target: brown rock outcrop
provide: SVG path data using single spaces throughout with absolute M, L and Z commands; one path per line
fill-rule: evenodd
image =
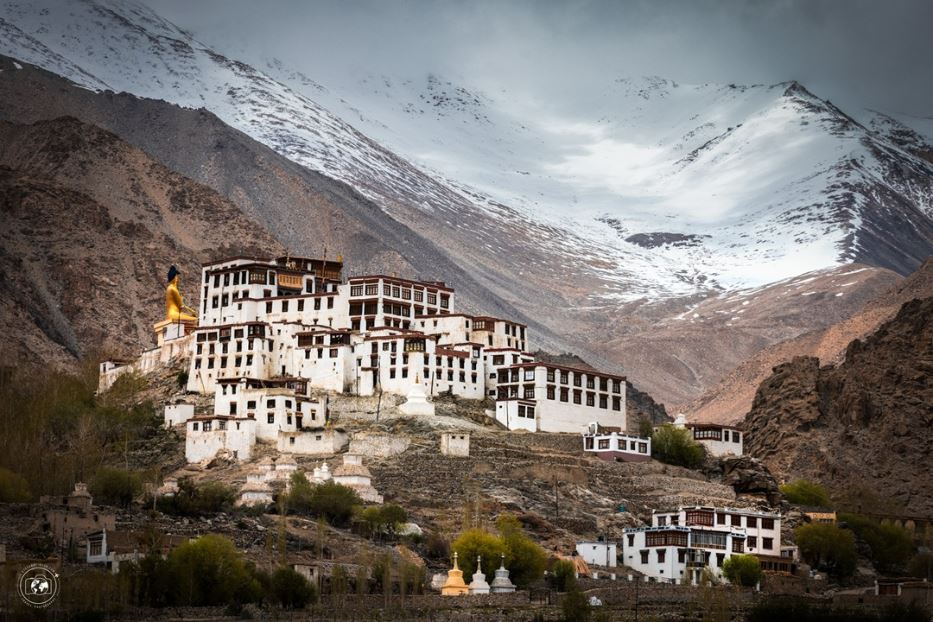
M 761 459 L 772 471 L 787 478 L 805 478 L 823 483 L 849 506 L 863 511 L 890 514 L 929 515 L 933 510 L 933 482 L 928 471 L 933 451 L 933 297 L 908 301 L 895 316 L 864 341 L 856 339 L 849 344 L 842 364 L 821 367 L 815 357 L 799 357 L 777 366 L 759 388 L 751 410 L 745 418 L 746 452 Z

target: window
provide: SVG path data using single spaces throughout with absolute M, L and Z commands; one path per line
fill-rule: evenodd
M 592 389 L 595 387 L 594 378 L 593 376 L 587 376 L 586 383 L 586 387 L 590 389 Z
M 765 549 L 773 549 L 773 538 L 763 538 L 762 541 L 762 548 Z
M 534 399 L 535 395 L 535 390 L 533 385 L 524 385 L 524 399 Z
M 556 399 L 555 398 L 555 387 L 551 385 L 547 385 L 547 399 L 552 400 Z
M 582 384 L 582 375 L 578 373 L 575 373 L 573 379 L 573 385 L 579 388 Z
M 649 551 L 647 550 L 642 550 L 641 552 L 640 550 L 641 559 L 641 563 L 644 564 L 648 564 L 649 562 Z
M 751 549 L 756 549 L 757 547 L 757 537 L 751 536 L 750 535 L 747 539 L 748 548 Z
M 531 380 L 533 381 L 535 377 L 535 372 L 533 368 L 529 368 L 524 370 L 524 380 L 528 381 Z
M 713 515 L 711 512 L 695 510 L 688 510 L 686 513 L 686 525 L 700 525 L 713 526 Z
M 550 382 L 554 382 L 555 380 L 555 370 L 548 367 L 547 372 L 547 381 Z
M 608 450 L 610 447 L 610 439 L 599 439 L 598 442 L 598 448 L 600 449 L 604 449 Z
M 198 431 L 199 429 L 199 424 L 198 422 L 194 422 L 192 425 L 192 430 L 194 431 Z
M 741 516 L 739 515 L 734 514 L 732 515 L 731 516 L 731 525 L 734 526 L 741 526 Z
M 569 392 L 567 388 L 562 387 L 560 390 L 560 401 L 563 402 L 568 402 L 569 396 Z
M 758 520 L 757 517 L 748 516 L 747 518 L 746 516 L 746 526 L 749 528 L 757 528 L 758 524 Z
M 363 295 L 364 289 L 362 285 L 355 285 L 350 287 L 350 295 L 354 297 Z
M 634 545 L 634 538 L 635 538 L 634 534 L 627 534 L 628 543 L 627 541 L 628 548 L 629 547 L 633 547 Z
M 725 553 L 717 553 L 716 556 L 716 565 L 721 568 L 723 565 L 725 557 Z
M 666 558 L 666 549 L 657 549 L 656 552 L 657 558 L 657 562 L 660 563 L 664 563 Z
M 612 409 L 615 411 L 620 411 L 621 409 L 621 400 L 619 396 L 613 396 L 612 401 Z
M 274 424 L 275 420 L 275 414 L 271 412 L 267 414 L 267 423 L 272 424 Z
M 212 427 L 212 422 L 208 421 L 205 421 L 203 425 L 203 431 L 208 432 L 206 431 L 211 431 Z
M 595 395 L 592 393 L 587 392 L 586 397 L 586 405 L 591 407 L 595 405 Z
M 582 396 L 581 391 L 577 390 L 575 390 L 573 396 L 573 403 L 576 404 L 581 404 L 582 400 Z
M 762 518 L 761 524 L 761 528 L 770 530 L 774 529 L 774 520 L 771 518 Z

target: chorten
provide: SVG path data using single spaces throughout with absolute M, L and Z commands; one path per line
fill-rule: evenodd
M 515 586 L 511 581 L 509 577 L 509 572 L 504 565 L 504 553 L 501 557 L 501 567 L 495 571 L 495 578 L 491 584 L 490 591 L 493 593 L 510 593 L 515 591 Z
M 415 382 L 406 397 L 406 402 L 399 407 L 400 412 L 407 415 L 435 415 L 435 407 L 433 403 L 428 402 L 426 393 L 418 376 L 416 375 Z
M 490 594 L 490 586 L 486 580 L 484 573 L 482 572 L 481 561 L 481 556 L 477 555 L 477 567 L 469 587 L 469 591 L 471 595 L 476 594 Z
M 470 590 L 463 580 L 463 573 L 458 566 L 458 555 L 455 551 L 453 568 L 448 571 L 448 575 L 446 581 L 441 589 L 442 596 L 459 596 L 469 594 Z

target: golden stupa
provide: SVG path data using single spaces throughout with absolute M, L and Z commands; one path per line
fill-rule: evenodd
M 463 579 L 463 571 L 458 568 L 458 555 L 455 551 L 454 558 L 453 568 L 448 571 L 448 576 L 446 581 L 442 587 L 441 594 L 444 596 L 459 596 L 469 594 L 469 588 L 465 583 Z

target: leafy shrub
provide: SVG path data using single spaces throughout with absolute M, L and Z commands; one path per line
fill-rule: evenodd
M 575 565 L 569 560 L 562 559 L 556 561 L 551 568 L 551 572 L 548 578 L 551 588 L 559 592 L 568 592 L 576 588 L 577 585 Z
M 291 475 L 287 504 L 288 508 L 293 511 L 300 514 L 309 514 L 311 509 L 311 501 L 314 489 L 313 485 L 309 482 L 304 473 L 296 472 Z
M 564 622 L 588 622 L 591 617 L 591 608 L 585 594 L 574 584 L 561 601 L 561 609 Z
M 460 566 L 468 583 L 476 569 L 476 557 L 481 555 L 483 562 L 483 572 L 487 575 L 493 575 L 495 567 L 497 567 L 502 555 L 506 553 L 506 547 L 500 538 L 482 529 L 476 528 L 463 532 L 453 543 L 451 547 L 458 555 Z
M 236 498 L 236 494 L 233 489 L 219 482 L 207 482 L 199 485 L 192 482 L 188 477 L 179 481 L 179 488 L 175 495 L 170 497 L 163 496 L 158 499 L 157 504 L 158 509 L 164 513 L 181 516 L 196 516 L 214 514 L 231 509 Z
M 301 574 L 289 567 L 281 567 L 271 574 L 270 590 L 273 600 L 282 607 L 286 609 L 302 609 L 316 600 L 316 588 L 304 578 Z
M 89 483 L 89 490 L 96 502 L 106 505 L 111 505 L 127 508 L 141 491 L 142 487 L 141 479 L 138 474 L 118 468 L 101 467 Z
M 503 514 L 496 520 L 496 525 L 505 548 L 505 563 L 510 572 L 510 579 L 519 587 L 526 587 L 537 580 L 542 576 L 547 564 L 547 554 L 542 547 L 532 540 L 524 531 L 520 522 L 513 514 Z
M 761 568 L 759 559 L 753 555 L 733 555 L 724 562 L 723 569 L 723 574 L 731 583 L 747 587 L 754 587 L 761 579 L 763 574 Z
M 238 602 L 255 602 L 261 599 L 262 592 L 261 585 L 249 570 L 242 556 L 231 541 L 221 536 L 211 534 L 181 545 L 169 554 L 167 564 L 171 588 L 168 600 L 174 604 L 186 606 L 215 606 Z
M 309 501 L 308 511 L 313 515 L 325 518 L 332 526 L 345 526 L 349 523 L 355 507 L 363 503 L 354 489 L 329 481 L 322 484 L 314 486 Z
M 922 579 L 933 580 L 933 553 L 917 553 L 911 560 L 909 564 L 908 571 L 910 576 Z
M 799 505 L 827 508 L 832 507 L 828 493 L 824 487 L 819 484 L 805 480 L 797 480 L 791 483 L 781 485 L 780 489 L 786 498 L 788 502 Z
M 877 570 L 884 573 L 895 572 L 904 570 L 913 553 L 913 541 L 910 532 L 904 528 L 893 525 L 882 524 L 875 520 L 867 517 L 853 514 L 839 514 L 839 520 L 851 529 L 859 540 L 863 541 L 871 550 L 870 559 Z
M 687 429 L 678 428 L 670 424 L 664 424 L 656 429 L 651 436 L 652 444 L 652 456 L 660 461 L 674 465 L 694 469 L 700 468 L 704 463 L 706 456 L 705 449 L 693 439 L 691 432 Z
M 28 482 L 19 474 L 5 468 L 0 468 L 0 502 L 9 503 L 22 503 L 30 501 L 32 498 Z
M 187 384 L 189 379 L 189 375 L 186 369 L 178 372 L 176 376 L 176 380 L 177 384 L 180 388 L 184 388 Z
M 434 560 L 448 560 L 451 556 L 450 543 L 442 534 L 435 532 L 429 532 L 425 538 L 422 549 L 425 557 Z
M 823 570 L 834 576 L 841 578 L 851 576 L 855 569 L 857 559 L 856 554 L 855 539 L 852 532 L 830 524 L 805 524 L 796 529 L 796 541 L 802 558 L 816 568 Z
M 395 534 L 401 524 L 407 521 L 407 512 L 400 506 L 393 504 L 386 504 L 388 505 L 372 506 L 367 508 L 361 512 L 360 517 L 365 524 L 370 535 L 381 533 L 386 533 L 391 536 Z

